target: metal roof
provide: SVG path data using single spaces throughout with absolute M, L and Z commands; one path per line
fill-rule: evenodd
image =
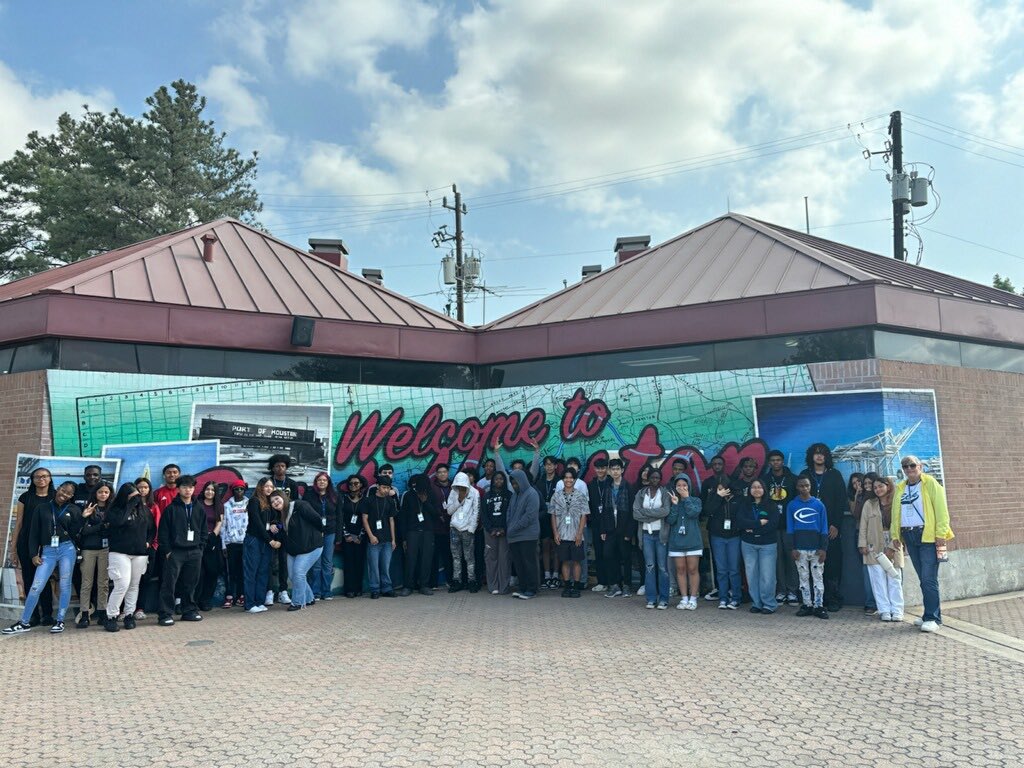
M 0 286 L 0 302 L 41 293 L 57 293 L 153 303 L 278 315 L 295 315 L 418 328 L 465 330 L 469 328 L 455 320 L 353 274 L 234 219 L 221 219 L 111 251 Z M 203 236 L 212 233 L 215 237 L 212 262 L 203 261 Z
M 485 326 L 489 329 L 505 329 L 721 302 L 758 296 L 777 295 L 870 282 L 881 283 L 1009 307 L 1024 308 L 1023 297 L 741 215 L 731 213 L 700 226 Z

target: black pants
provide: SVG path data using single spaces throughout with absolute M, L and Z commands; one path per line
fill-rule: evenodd
M 268 590 L 277 594 L 288 589 L 288 579 L 287 554 L 284 546 L 272 551 L 270 576 L 268 584 Z
M 482 525 L 478 525 L 474 535 L 474 559 L 476 572 L 475 574 L 477 583 L 486 585 L 485 566 L 485 542 L 484 533 Z M 464 578 L 463 583 L 468 585 L 468 580 Z
M 519 592 L 536 593 L 539 587 L 537 540 L 528 540 L 509 544 L 511 560 L 515 566 L 519 580 Z
M 201 573 L 196 595 L 196 601 L 202 610 L 210 610 L 213 596 L 217 586 L 219 577 L 223 571 L 223 561 L 222 546 L 220 536 L 209 533 L 201 561 Z
M 449 533 L 434 533 L 434 551 L 432 565 L 432 572 L 431 585 L 441 587 L 444 583 L 439 572 L 443 569 L 447 579 L 461 578 L 461 574 L 453 576 L 453 562 L 449 540 Z
M 343 545 L 342 557 L 343 577 L 343 594 L 362 594 L 366 567 L 366 559 L 367 545 L 365 539 L 355 543 L 345 541 Z
M 31 617 L 31 621 L 40 621 L 45 624 L 53 620 L 53 591 L 50 581 L 40 594 L 39 602 Z M 33 562 L 26 543 L 26 547 L 15 547 L 19 561 L 26 595 L 32 586 L 37 568 Z
M 608 534 L 608 538 L 603 543 L 603 575 L 600 583 L 610 586 L 618 584 L 627 589 L 632 589 L 632 542 L 613 532 Z
M 227 569 L 226 578 L 226 595 L 237 599 L 245 595 L 244 584 L 243 544 L 239 543 L 227 545 L 225 552 Z
M 711 570 L 711 553 L 710 548 L 705 548 L 698 565 L 698 570 L 701 594 L 707 594 L 716 588 L 715 580 Z
M 610 543 L 606 540 L 602 540 L 600 532 L 595 528 L 592 532 L 592 543 L 594 551 L 596 569 L 597 583 L 608 586 L 606 585 L 617 583 L 614 579 L 616 575 L 608 566 L 606 559 L 606 551 Z
M 194 597 L 199 579 L 203 553 L 200 548 L 193 549 L 173 549 L 169 556 L 165 556 L 161 586 L 159 614 L 161 618 L 172 617 L 174 610 L 174 601 L 176 594 L 181 594 L 183 615 L 197 611 Z
M 430 587 L 432 583 L 431 578 L 431 570 L 433 562 L 434 544 L 434 535 L 431 530 L 424 531 L 410 531 L 406 533 L 406 542 L 404 578 L 404 585 L 406 589 L 417 590 Z
M 841 535 L 829 540 L 824 571 L 824 592 L 823 599 L 825 607 L 831 610 L 837 610 L 842 606 L 841 585 L 842 567 L 843 569 L 842 537 Z

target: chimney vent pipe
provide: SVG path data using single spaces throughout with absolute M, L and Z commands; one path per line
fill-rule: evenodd
M 218 239 L 216 235 L 212 233 L 208 233 L 203 235 L 201 239 L 203 243 L 203 260 L 207 263 L 212 263 L 214 260 L 213 254 L 214 244 L 218 242 Z

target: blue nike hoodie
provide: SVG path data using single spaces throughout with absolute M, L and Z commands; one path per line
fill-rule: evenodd
M 785 539 L 788 546 L 793 549 L 808 551 L 827 550 L 829 525 L 825 505 L 817 498 L 811 497 L 805 501 L 797 497 L 788 503 L 786 517 L 786 530 Z

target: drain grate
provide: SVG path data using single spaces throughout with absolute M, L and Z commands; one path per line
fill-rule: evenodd
M 186 647 L 193 647 L 204 646 L 209 645 L 214 643 L 215 641 L 207 639 L 200 639 L 186 642 Z

